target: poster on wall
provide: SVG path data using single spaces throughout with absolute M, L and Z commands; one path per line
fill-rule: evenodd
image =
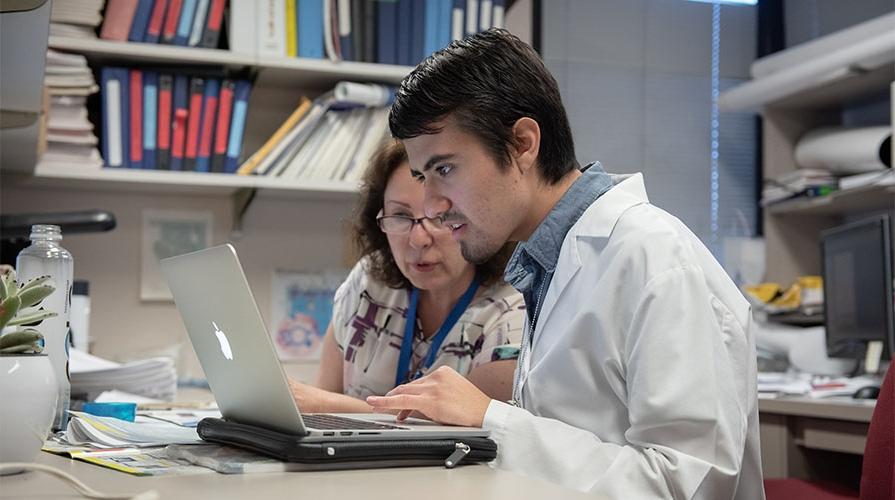
M 270 333 L 280 359 L 284 361 L 309 361 L 319 359 L 323 339 L 332 316 L 334 293 L 348 275 L 345 271 L 331 271 L 315 273 L 276 270 L 273 275 L 272 284 Z
M 165 258 L 204 249 L 210 246 L 212 237 L 213 215 L 211 211 L 181 211 L 148 209 L 143 211 L 141 258 L 140 300 L 147 301 L 171 301 L 173 298 L 160 270 L 159 261 Z

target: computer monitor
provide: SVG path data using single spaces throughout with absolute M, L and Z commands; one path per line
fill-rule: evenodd
M 893 296 L 892 245 L 890 219 L 888 215 L 883 214 L 824 231 L 821 237 L 821 244 L 825 305 L 825 317 L 827 352 L 830 357 L 863 359 L 869 341 L 883 341 L 882 359 L 891 359 L 895 341 L 895 319 L 893 315 Z

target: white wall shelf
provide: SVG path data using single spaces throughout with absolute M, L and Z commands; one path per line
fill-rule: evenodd
M 190 172 L 123 169 L 83 169 L 75 167 L 58 167 L 38 166 L 32 175 L 11 176 L 7 179 L 21 186 L 90 191 L 147 192 L 163 195 L 222 196 L 231 195 L 242 189 L 258 189 L 260 195 L 266 197 L 353 201 L 358 192 L 358 186 L 350 182 L 320 181 L 291 181 L 272 177 Z
M 397 84 L 411 71 L 413 67 L 343 61 L 335 62 L 323 59 L 263 57 L 256 57 L 224 50 L 172 46 L 168 45 L 110 41 L 101 39 L 85 39 L 62 37 L 49 37 L 49 47 L 56 50 L 79 53 L 101 63 L 132 63 L 206 65 L 223 66 L 229 68 L 253 68 L 258 70 L 265 83 L 271 83 L 291 87 L 308 87 L 315 88 L 330 87 L 339 80 L 348 80 Z
M 764 208 L 772 215 L 838 215 L 865 211 L 895 209 L 895 186 L 889 186 L 867 186 L 834 192 L 825 196 L 788 200 L 770 205 Z

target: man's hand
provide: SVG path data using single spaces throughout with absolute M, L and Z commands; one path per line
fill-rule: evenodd
M 442 366 L 427 375 L 407 384 L 396 387 L 384 396 L 369 396 L 366 401 L 375 411 L 384 413 L 399 410 L 398 419 L 403 420 L 415 411 L 436 422 L 445 424 L 475 427 L 481 427 L 486 412 L 491 400 L 474 385 L 453 369 Z

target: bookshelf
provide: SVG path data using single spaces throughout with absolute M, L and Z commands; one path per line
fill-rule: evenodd
M 746 83 L 722 93 L 720 103 L 723 111 L 760 110 L 762 122 L 762 168 L 765 179 L 775 177 L 795 169 L 794 151 L 798 140 L 805 132 L 818 127 L 842 125 L 842 111 L 849 105 L 872 102 L 887 101 L 890 109 L 889 124 L 895 123 L 895 61 L 889 61 L 870 71 L 859 71 L 849 67 L 822 81 L 802 85 L 799 89 L 782 95 L 766 92 L 761 78 Z M 819 274 L 821 270 L 819 239 L 822 231 L 863 215 L 895 210 L 895 186 L 872 185 L 837 191 L 822 197 L 789 200 L 764 207 L 763 219 L 766 248 L 766 280 L 790 284 L 798 275 Z
M 292 110 L 300 95 L 315 96 L 331 88 L 340 80 L 397 84 L 414 68 L 405 66 L 300 58 L 255 57 L 224 50 L 180 47 L 165 45 L 63 37 L 50 37 L 48 46 L 52 49 L 86 55 L 92 67 L 115 64 L 146 65 L 212 66 L 235 70 L 250 70 L 256 75 L 244 141 L 244 158 L 259 147 Z M 300 182 L 284 179 L 223 174 L 122 169 L 84 170 L 73 166 L 69 168 L 47 168 L 43 166 L 9 179 L 17 185 L 54 189 L 126 192 L 159 192 L 206 196 L 233 196 L 242 191 L 254 189 L 263 197 L 351 201 L 359 186 L 349 182 Z
M 180 194 L 198 196 L 229 196 L 246 189 L 256 189 L 262 197 L 280 198 L 299 197 L 306 199 L 351 201 L 359 186 L 349 182 L 305 181 L 300 182 L 283 179 L 260 176 L 244 176 L 227 174 L 149 170 L 114 169 L 87 170 L 75 168 L 48 166 L 37 166 L 33 175 L 21 175 L 11 179 L 17 186 L 38 188 L 127 193 L 142 193 L 163 192 L 167 194 Z
M 284 84 L 293 87 L 324 89 L 340 80 L 397 84 L 414 68 L 402 66 L 344 61 L 335 62 L 322 59 L 250 56 L 225 50 L 184 47 L 130 42 L 126 43 L 99 39 L 84 39 L 50 36 L 49 47 L 58 50 L 83 54 L 94 64 L 110 64 L 123 62 L 145 64 L 163 64 L 206 65 L 236 69 L 250 68 L 256 70 L 264 83 Z

